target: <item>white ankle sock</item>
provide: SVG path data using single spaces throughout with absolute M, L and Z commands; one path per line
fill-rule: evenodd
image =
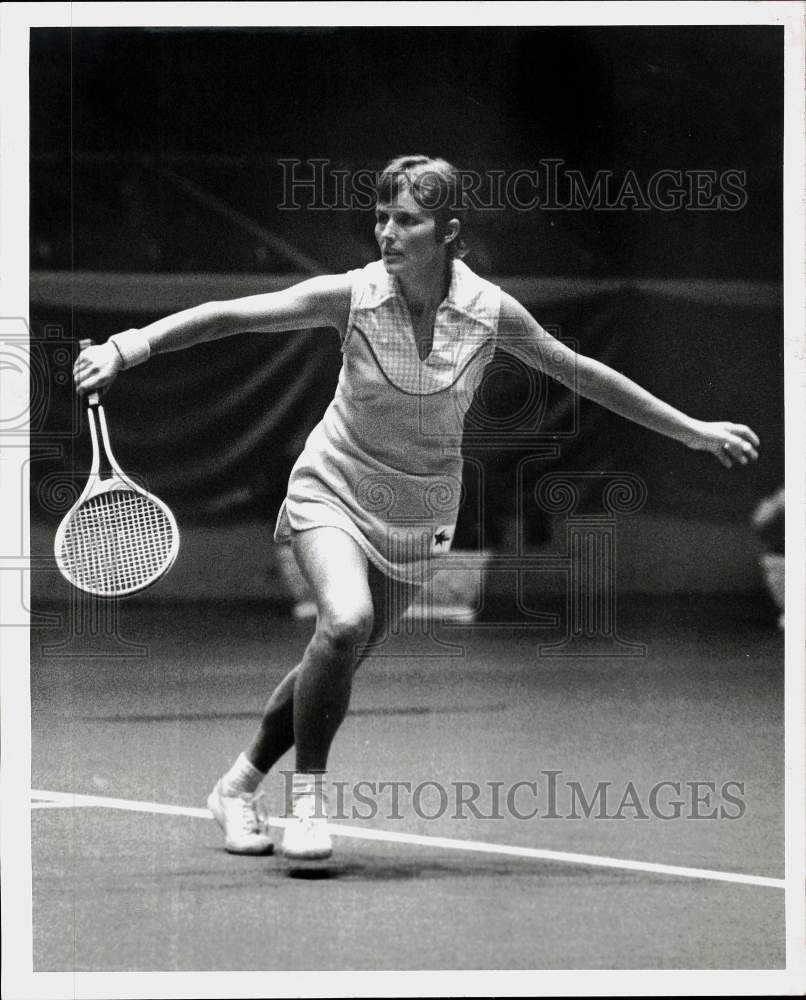
M 226 795 L 237 795 L 245 792 L 251 794 L 256 790 L 264 777 L 265 773 L 256 768 L 246 757 L 242 752 L 232 766 L 222 777 L 222 789 Z
M 314 816 L 321 818 L 327 818 L 327 795 L 325 789 L 325 772 L 306 773 L 300 772 L 294 772 L 292 779 L 292 798 L 294 802 L 304 797 L 314 796 Z

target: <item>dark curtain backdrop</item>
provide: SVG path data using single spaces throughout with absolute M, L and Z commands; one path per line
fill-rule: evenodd
M 512 358 L 498 358 L 471 413 L 465 505 L 458 538 L 465 544 L 506 544 L 515 508 L 518 463 L 553 440 L 560 453 L 529 465 L 532 480 L 545 469 L 631 471 L 646 478 L 649 509 L 708 519 L 746 518 L 755 502 L 783 479 L 782 245 L 783 29 L 769 26 L 566 27 L 558 28 L 32 29 L 30 59 L 31 153 L 32 515 L 57 523 L 87 466 L 88 448 L 68 372 L 79 337 L 105 337 L 193 303 L 276 288 L 313 269 L 343 271 L 375 258 L 370 212 L 284 210 L 280 158 L 324 158 L 333 170 L 378 169 L 392 155 L 417 151 L 446 156 L 466 170 L 536 170 L 549 158 L 591 180 L 608 170 L 617 189 L 631 171 L 641 186 L 660 170 L 741 172 L 745 201 L 737 208 L 515 210 L 478 211 L 470 229 L 470 265 L 514 293 L 550 331 L 620 369 L 663 398 L 700 417 L 748 422 L 762 435 L 762 459 L 755 468 L 731 470 L 538 381 Z M 341 361 L 335 332 L 313 331 L 279 337 L 245 336 L 156 359 L 120 379 L 106 400 L 117 456 L 190 521 L 275 516 L 293 461 L 332 395 Z M 531 538 L 540 541 L 542 525 L 526 481 L 522 501 Z
M 781 301 L 775 285 L 635 281 L 591 283 L 553 281 L 523 289 L 511 284 L 542 324 L 580 350 L 609 363 L 673 404 L 703 419 L 737 419 L 755 426 L 763 441 L 762 459 L 755 468 L 724 470 L 715 460 L 632 424 L 532 373 L 513 355 L 497 356 L 470 409 L 466 448 L 469 464 L 459 542 L 478 545 L 482 525 L 486 544 L 500 544 L 515 510 L 516 468 L 543 445 L 557 442 L 560 455 L 530 464 L 529 482 L 550 469 L 636 472 L 646 480 L 647 509 L 706 519 L 746 518 L 759 498 L 776 487 L 783 475 Z M 105 400 L 117 460 L 175 507 L 184 520 L 223 520 L 257 516 L 271 521 L 283 497 L 290 467 L 333 394 L 341 361 L 338 338 L 333 329 L 276 334 L 246 334 L 158 357 L 120 377 Z M 70 386 L 65 355 L 79 338 L 106 339 L 110 332 L 148 322 L 155 314 L 106 310 L 104 276 L 97 276 L 96 307 L 72 311 L 56 303 L 65 282 L 43 274 L 33 284 L 39 302 L 33 311 L 34 398 L 48 397 L 32 439 L 33 515 L 57 520 L 82 482 L 90 459 L 87 433 L 65 436 L 64 428 L 80 428 L 81 413 Z M 527 488 L 527 539 L 541 540 L 541 519 Z M 145 277 L 128 279 L 132 299 L 154 295 Z M 203 295 L 205 285 L 196 281 L 187 294 Z

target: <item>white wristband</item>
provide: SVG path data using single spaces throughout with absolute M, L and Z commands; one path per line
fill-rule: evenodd
M 122 359 L 124 370 L 146 362 L 150 356 L 150 345 L 148 339 L 137 329 L 130 329 L 112 336 L 108 339 L 118 351 Z

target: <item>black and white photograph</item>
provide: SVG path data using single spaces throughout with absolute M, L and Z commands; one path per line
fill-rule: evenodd
M 0 465 L 6 526 L 1 557 L 3 996 L 13 1000 L 92 997 L 802 995 L 804 978 L 804 432 L 803 3 L 737 4 L 206 3 L 8 4 L 0 13 L 0 378 Z

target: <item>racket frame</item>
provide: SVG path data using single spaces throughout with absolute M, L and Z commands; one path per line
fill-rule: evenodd
M 123 471 L 116 460 L 111 447 L 105 414 L 98 393 L 90 393 L 88 399 L 87 413 L 92 447 L 92 460 L 88 479 L 81 494 L 60 523 L 54 542 L 54 555 L 60 572 L 72 585 L 88 593 L 107 598 L 122 597 L 141 592 L 157 582 L 171 569 L 178 555 L 180 538 L 176 520 L 172 512 L 163 501 L 131 480 Z M 132 491 L 156 505 L 171 524 L 171 547 L 167 557 L 157 573 L 144 582 L 119 590 L 102 589 L 80 584 L 70 572 L 62 556 L 64 538 L 74 514 L 88 499 L 121 490 Z M 101 475 L 101 448 L 112 474 L 106 478 Z

